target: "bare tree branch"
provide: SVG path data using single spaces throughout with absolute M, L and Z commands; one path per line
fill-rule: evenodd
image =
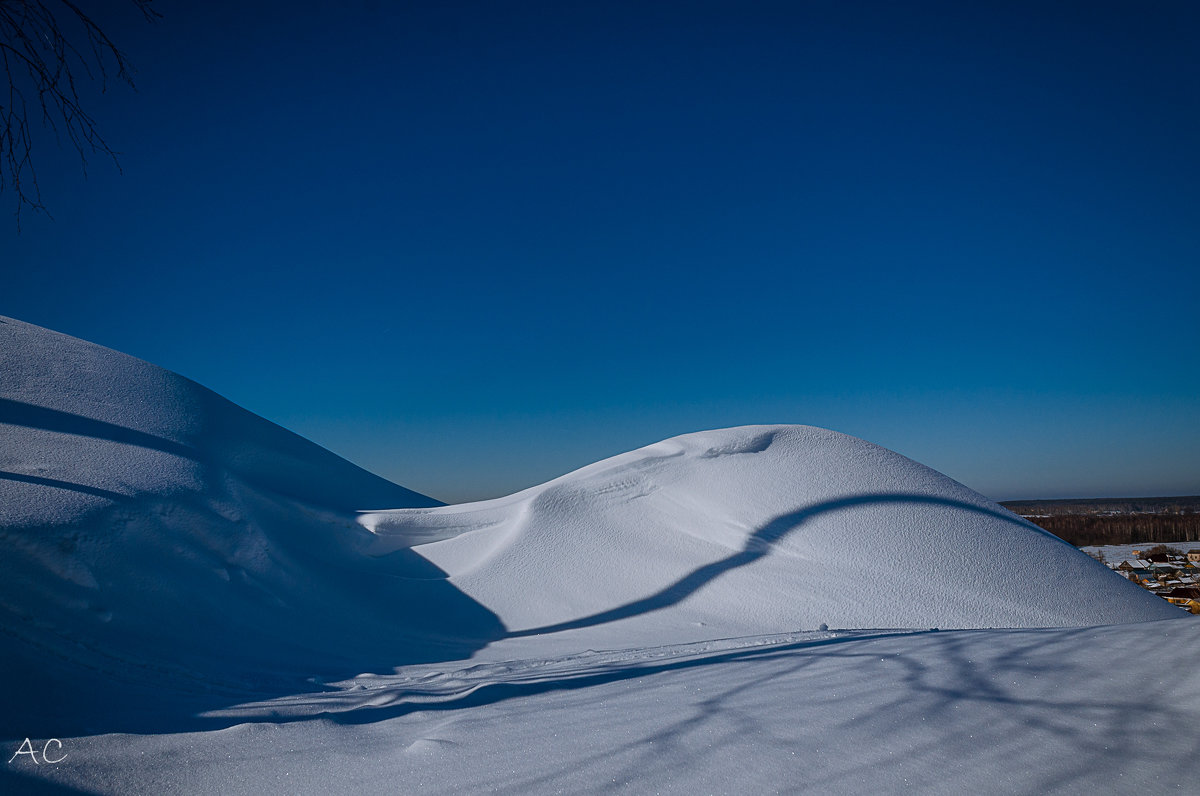
M 0 192 L 13 191 L 18 229 L 22 210 L 28 209 L 48 214 L 44 204 L 32 155 L 34 138 L 30 125 L 30 114 L 40 110 L 43 127 L 51 131 L 61 147 L 64 137 L 78 153 L 86 176 L 89 156 L 109 156 L 120 170 L 117 153 L 99 133 L 94 118 L 84 109 L 77 80 L 98 81 L 103 93 L 114 78 L 134 87 L 129 59 L 89 15 L 70 0 L 0 0 L 0 57 L 7 80 L 7 92 L 0 96 Z M 149 22 L 161 16 L 151 7 L 152 0 L 132 0 Z

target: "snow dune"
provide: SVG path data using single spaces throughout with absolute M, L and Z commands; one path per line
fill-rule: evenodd
M 15 320 L 0 318 L 0 542 L 6 554 L 0 559 L 0 674 L 30 685 L 12 698 L 0 720 L 10 731 L 62 733 L 127 713 L 135 701 L 155 715 L 166 691 L 211 705 L 215 692 L 288 692 L 312 676 L 347 675 L 409 663 L 466 656 L 505 631 L 496 616 L 455 589 L 431 563 L 407 550 L 380 560 L 360 552 L 373 538 L 355 522 L 356 509 L 385 506 L 434 506 L 438 502 L 383 480 L 188 380 L 127 355 Z
M 617 623 L 627 632 L 647 630 L 677 638 L 701 628 L 729 634 L 769 633 L 788 628 L 940 627 L 947 628 L 1077 626 L 1141 621 L 1174 615 L 1168 607 L 1073 548 L 953 480 L 886 449 L 837 432 L 805 426 L 756 426 L 688 434 L 608 459 L 508 498 L 471 505 L 365 513 L 358 520 L 378 538 L 369 551 L 378 554 L 420 543 L 419 553 L 447 573 L 452 584 L 499 615 L 512 635 L 532 635 Z
M 745 710 L 768 732 L 786 735 L 796 709 L 830 710 L 809 686 L 859 693 L 846 710 L 868 711 L 892 704 L 861 677 L 894 676 L 893 685 L 945 708 L 943 681 L 967 678 L 966 692 L 979 686 L 969 664 L 995 650 L 1064 649 L 1063 667 L 1089 673 L 1102 665 L 1068 636 L 930 633 L 931 628 L 1045 628 L 1136 623 L 1187 616 L 1075 550 L 944 475 L 877 446 L 836 432 L 805 426 L 756 426 L 687 434 L 596 463 L 540 486 L 497 500 L 450 507 L 381 479 L 177 375 L 118 352 L 11 319 L 0 318 L 0 666 L 11 689 L 0 717 L 3 738 L 67 738 L 77 766 L 0 771 L 0 789 L 50 781 L 106 792 L 296 792 L 278 766 L 305 773 L 303 790 L 320 791 L 354 780 L 373 790 L 441 789 L 585 790 L 619 774 L 626 788 L 666 788 L 695 755 L 666 744 L 664 762 L 638 780 L 635 745 L 660 736 L 662 716 L 700 711 L 695 724 L 735 736 Z M 1195 654 L 1198 638 L 1186 621 L 1175 631 L 1109 628 L 1079 636 L 1122 651 L 1127 680 L 1138 664 L 1130 650 L 1169 634 L 1181 660 Z M 867 728 L 835 709 L 833 743 L 868 744 L 901 729 L 881 719 Z M 767 787 L 783 760 L 739 779 L 712 772 L 676 781 L 682 793 L 711 781 L 732 790 Z M 872 664 L 863 676 L 835 664 L 904 654 L 907 649 L 925 673 Z M 828 743 L 816 782 L 865 793 L 828 757 Z M 1089 714 L 1086 698 L 1029 710 L 1029 721 L 1053 723 L 1060 710 Z M 973 719 L 994 724 L 1013 696 L 994 687 Z M 346 779 L 363 748 L 394 756 L 370 775 Z M 697 688 L 728 691 L 733 712 L 691 699 Z M 709 760 L 730 767 L 753 756 L 739 740 Z M 944 734 L 926 729 L 913 736 L 930 762 Z M 533 756 L 514 760 L 512 726 L 525 727 Z M 558 739 L 581 722 L 592 729 L 583 745 Z M 546 768 L 545 753 L 558 754 L 571 771 Z M 993 675 L 1007 677 L 1010 660 L 998 652 Z M 764 674 L 782 683 L 770 694 L 757 689 Z M 192 765 L 142 766 L 157 755 Z M 1052 655 L 1030 652 L 1048 678 Z M 1046 765 L 1036 744 L 1016 750 Z M 910 627 L 899 634 L 847 630 Z M 646 696 L 659 706 L 634 716 Z M 836 641 L 845 653 L 813 651 Z

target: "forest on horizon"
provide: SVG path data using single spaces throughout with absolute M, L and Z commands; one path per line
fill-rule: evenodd
M 1153 543 L 1159 544 L 1200 541 L 1200 496 L 1178 497 L 1118 498 L 1007 501 L 1000 503 L 1007 509 L 1075 546 Z

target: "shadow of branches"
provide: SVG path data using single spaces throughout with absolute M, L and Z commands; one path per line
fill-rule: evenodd
M 877 493 L 827 500 L 777 516 L 749 535 L 741 550 L 723 559 L 702 566 L 653 594 L 617 607 L 573 620 L 510 632 L 509 637 L 532 636 L 605 624 L 660 610 L 677 604 L 729 572 L 751 564 L 767 556 L 774 544 L 820 515 L 850 508 L 898 504 L 942 506 L 990 517 L 1062 542 L 1051 534 L 1007 511 L 997 510 L 950 498 L 917 494 L 897 493 Z

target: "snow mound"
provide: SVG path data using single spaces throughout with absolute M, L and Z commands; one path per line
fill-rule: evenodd
M 620 647 L 651 637 L 658 644 L 816 628 L 1078 626 L 1169 618 L 1181 612 L 960 484 L 883 448 L 834 432 L 802 426 L 758 426 L 684 435 L 594 464 L 543 485 L 497 500 L 449 507 L 386 481 L 174 374 L 121 353 L 15 320 L 0 318 L 0 675 L 24 686 L 7 704 L 3 724 L 20 735 L 86 733 L 88 718 L 135 712 L 166 716 L 166 692 L 191 700 L 191 715 L 228 703 L 230 694 L 280 695 L 320 682 L 419 663 L 466 659 L 492 644 L 512 649 L 533 637 Z
M 611 625 L 680 637 L 688 632 L 738 635 L 827 626 L 843 628 L 920 627 L 962 628 L 1077 626 L 1124 623 L 1178 616 L 1178 610 L 1118 577 L 1081 552 L 940 473 L 871 443 L 832 431 L 806 426 L 754 426 L 688 434 L 609 459 L 508 498 L 461 506 L 365 513 L 359 521 L 376 535 L 375 554 L 418 544 L 420 554 L 446 571 L 455 586 L 497 614 L 515 637 Z
M 360 551 L 373 538 L 355 522 L 355 510 L 381 506 L 436 506 L 437 501 L 391 483 L 173 373 L 109 349 L 15 320 L 0 317 L 0 588 L 0 674 L 29 687 L 5 706 L 10 718 L 28 728 L 54 713 L 53 702 L 76 700 L 67 715 L 84 715 L 82 705 L 118 688 L 173 686 L 204 692 L 215 689 L 287 690 L 311 676 L 345 676 L 409 663 L 467 656 L 504 630 L 495 616 L 457 591 L 434 566 L 412 552 L 375 560 Z

